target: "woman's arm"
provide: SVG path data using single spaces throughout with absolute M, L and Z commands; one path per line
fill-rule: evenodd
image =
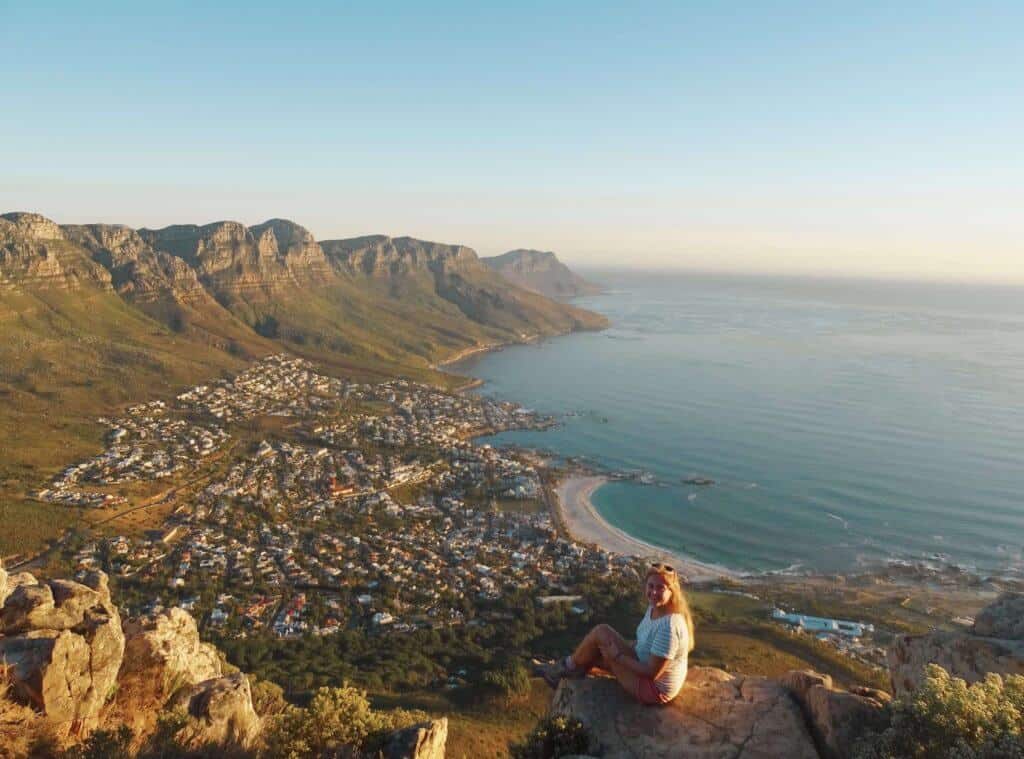
M 642 663 L 632 656 L 627 651 L 621 650 L 615 654 L 613 658 L 616 662 L 638 675 L 656 680 L 664 673 L 667 668 L 669 659 L 655 655 L 651 655 L 647 663 Z

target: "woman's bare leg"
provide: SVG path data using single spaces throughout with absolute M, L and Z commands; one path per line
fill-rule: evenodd
M 609 658 L 607 662 L 601 665 L 602 668 L 614 675 L 624 690 L 632 696 L 636 697 L 638 690 L 639 675 L 625 665 L 623 661 L 627 658 L 637 659 L 632 651 L 630 651 L 617 660 Z
M 608 671 L 612 671 L 608 665 L 602 652 L 608 652 L 621 650 L 631 652 L 633 647 L 623 637 L 607 624 L 602 624 L 593 628 L 579 645 L 572 655 L 573 662 L 578 670 L 586 671 L 597 666 Z

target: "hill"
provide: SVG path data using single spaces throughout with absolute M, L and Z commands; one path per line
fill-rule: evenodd
M 584 279 L 573 272 L 559 260 L 553 252 L 549 252 L 525 249 L 517 249 L 498 256 L 480 259 L 488 266 L 514 285 L 551 298 L 567 298 L 585 295 L 592 295 L 602 292 L 601 287 Z
M 0 215 L 0 401 L 0 520 L 18 527 L 0 536 L 0 555 L 32 549 L 81 517 L 72 509 L 27 501 L 26 494 L 68 461 L 90 455 L 102 446 L 96 418 L 125 403 L 143 401 L 239 370 L 254 359 L 284 350 L 316 361 L 332 372 L 363 378 L 404 376 L 447 386 L 460 380 L 432 369 L 433 364 L 466 349 L 606 325 L 602 317 L 506 284 L 467 247 L 380 236 L 318 243 L 305 227 L 277 218 L 249 228 L 232 220 L 203 225 L 177 225 L 156 230 L 97 224 L 62 226 L 33 212 Z

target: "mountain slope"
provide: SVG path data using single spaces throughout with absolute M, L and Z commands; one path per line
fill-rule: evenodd
M 168 396 L 178 389 L 237 371 L 256 357 L 284 350 L 314 360 L 335 373 L 364 378 L 403 376 L 444 384 L 458 380 L 433 369 L 433 364 L 463 349 L 603 326 L 604 318 L 511 286 L 484 265 L 470 248 L 401 238 L 371 237 L 318 243 L 307 230 L 288 220 L 273 219 L 250 228 L 233 221 L 150 230 L 98 224 L 61 226 L 37 214 L 16 213 L 0 216 L 0 520 L 20 525 L 18 534 L 0 535 L 0 554 L 34 545 L 77 517 L 71 509 L 28 501 L 25 497 L 69 461 L 95 453 L 102 433 L 95 419 L 121 404 Z
M 553 252 L 549 252 L 525 249 L 517 249 L 498 256 L 480 259 L 488 266 L 515 285 L 551 298 L 566 298 L 600 293 L 603 289 L 598 285 L 589 282 L 573 272 L 561 262 Z

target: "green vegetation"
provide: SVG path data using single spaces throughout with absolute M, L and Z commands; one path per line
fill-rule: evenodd
M 372 709 L 364 691 L 345 685 L 340 687 L 318 689 L 307 708 L 290 707 L 273 719 L 265 737 L 267 756 L 293 759 L 324 755 L 343 747 L 372 751 L 389 732 L 426 720 L 427 714 L 399 709 L 380 711 Z
M 990 672 L 984 680 L 969 686 L 964 680 L 951 677 L 941 666 L 929 665 L 921 688 L 890 704 L 890 726 L 883 732 L 865 736 L 856 747 L 855 756 L 859 759 L 1019 759 L 1024 756 L 1024 676 L 1012 675 L 1005 678 Z
M 513 744 L 510 751 L 514 759 L 558 759 L 565 756 L 577 755 L 586 753 L 589 743 L 589 735 L 580 720 L 557 716 L 543 721 L 534 729 L 523 743 Z

